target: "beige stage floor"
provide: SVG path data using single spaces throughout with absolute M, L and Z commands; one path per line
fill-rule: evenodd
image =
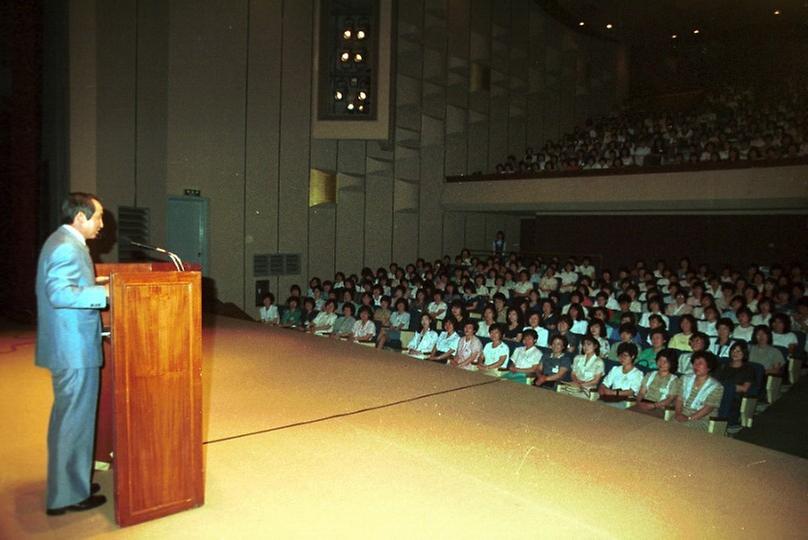
M 45 437 L 51 397 L 48 371 L 33 367 L 33 331 L 0 334 L 0 538 L 414 538 L 656 538 L 805 537 L 808 530 L 808 461 L 729 439 L 717 438 L 641 415 L 384 352 L 221 317 L 205 330 L 206 506 L 123 530 L 115 526 L 111 502 L 96 511 L 49 518 L 44 515 Z M 97 473 L 106 494 L 111 493 L 111 473 Z

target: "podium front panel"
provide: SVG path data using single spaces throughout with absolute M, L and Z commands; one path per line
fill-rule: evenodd
M 114 454 L 116 517 L 119 525 L 130 525 L 201 505 L 204 500 L 202 437 L 201 346 L 201 275 L 197 272 L 126 272 L 111 275 L 111 341 L 115 385 Z

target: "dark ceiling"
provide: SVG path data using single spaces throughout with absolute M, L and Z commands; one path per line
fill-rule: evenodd
M 808 0 L 537 0 L 542 5 L 573 24 L 584 21 L 586 25 L 581 29 L 634 45 L 668 41 L 676 34 L 680 40 L 694 39 L 736 39 L 740 34 L 756 35 L 758 31 L 768 29 L 804 27 L 808 24 Z M 611 31 L 605 27 L 608 23 L 613 25 Z M 692 34 L 695 29 L 701 30 L 698 35 Z M 773 13 L 779 9 L 779 16 Z

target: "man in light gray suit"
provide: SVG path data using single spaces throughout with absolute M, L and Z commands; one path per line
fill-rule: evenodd
M 99 369 L 102 363 L 100 309 L 107 305 L 108 286 L 96 284 L 93 264 L 85 240 L 96 238 L 103 226 L 103 207 L 96 196 L 84 193 L 71 193 L 62 204 L 62 226 L 52 233 L 43 245 L 38 262 L 36 284 L 38 323 L 36 347 L 36 365 L 47 368 L 51 371 L 54 397 L 48 432 L 48 479 L 46 511 L 48 515 L 60 515 L 70 511 L 84 511 L 104 504 L 106 497 L 95 494 L 99 486 L 91 482 L 96 414 L 99 386 Z

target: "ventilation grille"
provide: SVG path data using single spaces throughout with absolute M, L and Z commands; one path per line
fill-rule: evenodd
M 127 239 L 146 244 L 150 244 L 150 222 L 149 209 L 132 207 L 120 206 L 118 209 L 118 258 L 120 262 L 129 262 L 142 260 L 146 258 L 141 249 L 131 245 L 122 239 Z
M 254 277 L 262 277 L 288 275 L 299 275 L 301 272 L 301 254 L 255 254 L 253 261 L 253 273 Z

